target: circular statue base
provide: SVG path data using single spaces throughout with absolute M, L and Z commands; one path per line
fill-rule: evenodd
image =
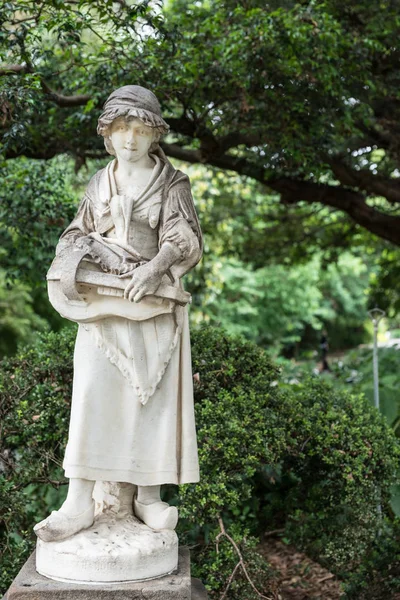
M 98 516 L 91 527 L 64 540 L 53 542 L 37 541 L 36 569 L 40 574 L 55 580 L 79 583 L 113 583 L 135 581 L 158 578 L 171 573 L 178 567 L 178 539 L 175 531 L 169 530 L 154 531 L 133 516 L 116 517 L 111 511 Z

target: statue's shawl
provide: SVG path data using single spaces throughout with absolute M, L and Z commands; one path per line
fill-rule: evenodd
M 105 352 L 111 363 L 117 367 L 135 390 L 142 404 L 146 403 L 160 384 L 181 335 L 184 308 L 178 306 L 172 314 L 165 314 L 140 322 L 114 317 L 99 320 L 98 322 L 84 325 L 90 331 L 98 346 Z M 131 218 L 134 211 L 142 209 L 145 204 L 149 206 L 148 216 L 150 228 L 158 228 L 159 247 L 168 242 L 176 245 L 180 249 L 181 259 L 169 269 L 177 280 L 197 264 L 200 259 L 203 247 L 202 236 L 191 193 L 189 178 L 173 167 L 160 150 L 154 155 L 155 165 L 152 175 L 147 185 L 138 196 L 124 204 L 125 227 L 120 225 L 119 230 L 126 233 L 132 222 Z M 92 177 L 74 220 L 61 236 L 57 252 L 74 243 L 79 237 L 95 234 L 103 243 L 121 247 L 121 251 L 130 252 L 126 235 L 124 239 L 106 238 L 107 233 L 115 226 L 111 209 L 112 199 L 117 193 L 114 176 L 115 160 Z
M 139 211 L 146 203 L 150 203 L 152 207 L 148 214 L 150 227 L 154 229 L 158 227 L 159 248 L 167 242 L 177 245 L 181 252 L 181 259 L 171 269 L 174 276 L 180 278 L 197 264 L 201 257 L 203 249 L 203 241 L 200 227 L 192 197 L 189 178 L 179 170 L 175 170 L 160 149 L 157 153 L 151 154 L 155 161 L 155 166 L 151 177 L 147 185 L 133 201 L 126 217 L 126 221 L 129 227 L 133 211 Z M 91 179 L 75 218 L 62 235 L 57 249 L 57 253 L 80 237 L 97 231 L 103 237 L 114 225 L 111 208 L 111 200 L 117 193 L 114 176 L 115 159 L 103 169 L 97 172 Z M 126 240 L 120 240 L 121 246 L 125 244 Z M 114 239 L 104 243 L 115 243 Z

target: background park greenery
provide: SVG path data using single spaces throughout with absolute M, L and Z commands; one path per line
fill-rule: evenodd
M 58 237 L 71 218 L 90 176 L 109 160 L 95 129 L 100 107 L 112 89 L 133 82 L 154 90 L 171 129 L 161 146 L 174 163 L 189 174 L 206 241 L 204 260 L 186 282 L 193 296 L 192 325 L 210 324 L 213 328 L 194 333 L 195 365 L 203 380 L 202 352 L 209 364 L 222 364 L 226 378 L 213 377 L 196 396 L 204 476 L 201 493 L 188 489 L 182 500 L 182 538 L 197 546 L 195 561 L 215 598 L 221 592 L 236 562 L 229 543 L 217 557 L 214 543 L 219 514 L 247 555 L 255 578 L 267 592 L 271 574 L 256 552 L 252 539 L 273 519 L 286 536 L 346 579 L 349 598 L 390 598 L 399 585 L 396 477 L 400 406 L 397 350 L 381 351 L 382 410 L 391 429 L 371 410 L 372 386 L 369 349 L 346 353 L 331 373 L 317 382 L 306 379 L 316 365 L 321 330 L 326 329 L 332 350 L 347 350 L 372 340 L 366 311 L 377 304 L 387 312 L 386 329 L 399 330 L 400 198 L 399 174 L 400 76 L 398 37 L 400 18 L 396 0 L 349 3 L 335 1 L 214 2 L 171 0 L 165 2 L 21 0 L 0 5 L 0 129 L 2 133 L 0 207 L 0 356 L 15 356 L 3 364 L 1 412 L 6 424 L 0 444 L 4 499 L 24 508 L 18 521 L 4 503 L 5 586 L 31 548 L 30 524 L 60 500 L 43 482 L 52 481 L 56 490 L 62 480 L 58 467 L 65 438 L 70 380 L 69 362 L 74 329 L 59 318 L 46 300 L 45 278 Z M 230 461 L 208 446 L 219 438 L 237 440 Z M 255 440 L 248 439 L 235 420 L 243 410 Z M 252 597 L 240 579 L 229 591 L 233 598 Z M 377 495 L 382 497 L 383 517 L 377 520 Z M 346 479 L 349 474 L 360 484 L 358 493 Z M 248 345 L 225 335 L 238 334 L 250 341 Z M 266 380 L 262 383 L 253 362 L 259 363 Z M 268 356 L 283 368 L 279 376 Z M 237 362 L 242 351 L 249 365 Z M 27 343 L 33 350 L 15 352 Z M 330 436 L 332 422 L 339 437 Z

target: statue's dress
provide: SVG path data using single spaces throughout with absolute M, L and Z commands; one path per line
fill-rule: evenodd
M 190 345 L 187 310 L 177 305 L 173 311 L 141 321 L 119 317 L 110 317 L 79 325 L 74 357 L 74 377 L 69 437 L 63 466 L 67 477 L 104 481 L 130 482 L 139 485 L 179 484 L 199 481 L 199 476 L 193 398 Z M 202 250 L 201 233 L 191 194 L 189 179 L 171 165 L 162 152 L 151 154 L 156 163 L 148 185 L 132 196 L 118 194 L 114 177 L 115 160 L 93 177 L 74 220 L 61 237 L 57 251 L 63 251 L 81 236 L 94 235 L 105 244 L 114 244 L 128 250 L 132 248 L 148 259 L 154 258 L 164 243 L 176 244 L 180 250 L 181 259 L 170 269 L 176 281 L 199 261 Z

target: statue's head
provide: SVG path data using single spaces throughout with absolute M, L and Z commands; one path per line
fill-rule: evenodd
M 97 130 L 98 134 L 103 136 L 106 149 L 111 155 L 115 155 L 116 153 L 111 140 L 111 133 L 117 124 L 126 121 L 136 121 L 138 124 L 143 123 L 143 127 L 149 131 L 152 130 L 152 142 L 149 151 L 154 151 L 158 146 L 159 141 L 162 135 L 168 133 L 169 127 L 166 122 L 162 119 L 160 105 L 155 95 L 149 90 L 140 86 L 132 85 L 128 85 L 117 89 L 109 96 L 104 105 L 103 112 L 99 118 Z

